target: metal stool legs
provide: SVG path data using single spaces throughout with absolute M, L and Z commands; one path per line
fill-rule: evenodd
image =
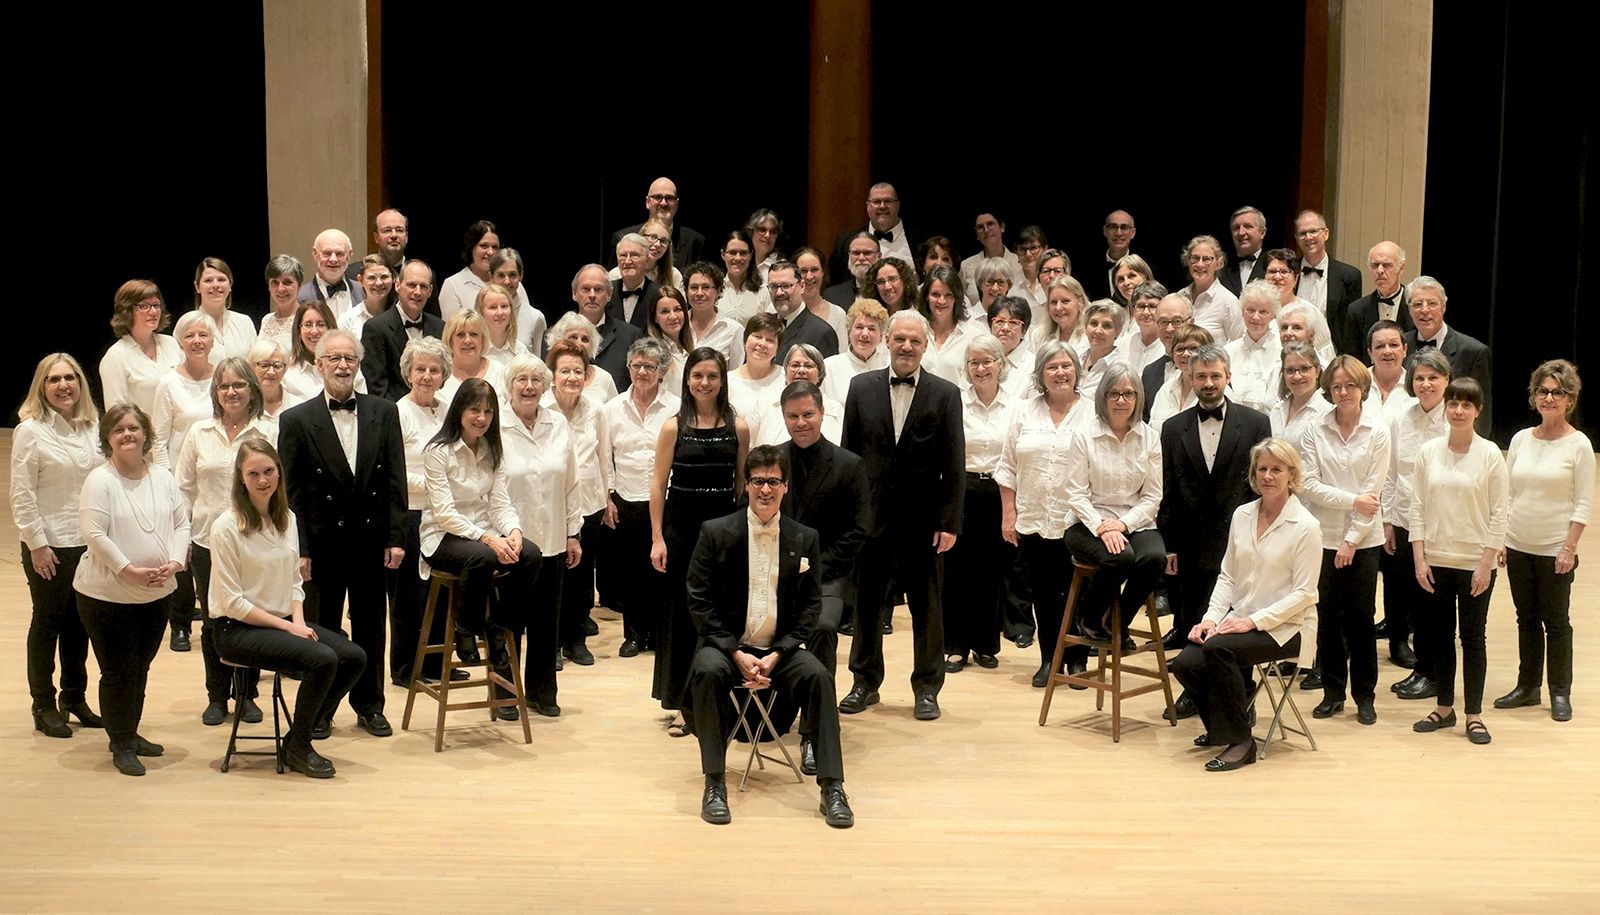
M 746 689 L 741 685 L 729 691 L 735 706 L 735 728 L 729 739 L 730 745 L 741 730 L 749 740 L 751 747 L 739 786 L 740 792 L 745 790 L 753 767 L 765 768 L 764 761 L 786 762 L 800 784 L 804 782 L 803 773 L 787 749 L 770 716 L 770 712 L 776 701 L 777 691 L 768 687 L 765 703 L 761 701 L 755 690 Z M 762 751 L 760 747 L 761 736 L 770 732 L 783 755 L 781 759 Z M 759 713 L 760 719 L 753 732 L 745 717 L 752 702 Z M 743 689 L 743 696 L 738 695 Z

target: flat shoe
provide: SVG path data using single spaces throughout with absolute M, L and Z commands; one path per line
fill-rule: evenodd
M 1453 708 L 1448 714 L 1442 717 L 1435 711 L 1430 712 L 1425 718 L 1414 723 L 1413 730 L 1419 733 L 1428 733 L 1443 729 L 1453 728 L 1457 721 Z
M 1357 719 L 1359 723 L 1365 726 L 1369 726 L 1375 724 L 1377 720 L 1377 714 L 1372 700 L 1366 700 L 1358 701 L 1357 706 Z
M 966 665 L 967 661 L 966 656 L 962 655 L 948 655 L 944 662 L 944 669 L 946 673 L 956 673 L 962 671 Z
M 1034 641 L 1034 635 L 1031 633 L 1024 633 L 1018 636 L 1014 643 L 1018 649 L 1025 649 L 1031 646 Z
M 228 704 L 223 701 L 214 701 L 209 704 L 202 714 L 201 720 L 204 725 L 209 726 L 221 725 L 228 715 Z
M 1256 750 L 1254 740 L 1252 739 L 1245 753 L 1237 759 L 1230 760 L 1225 758 L 1233 750 L 1232 745 L 1221 754 L 1206 763 L 1204 767 L 1206 771 L 1213 772 L 1231 771 L 1256 762 Z
M 975 663 L 980 667 L 986 669 L 993 669 L 997 668 L 999 663 L 997 657 L 991 654 L 975 654 L 974 659 Z
M 113 752 L 112 757 L 113 764 L 120 773 L 129 776 L 142 776 L 146 774 L 145 766 L 140 761 L 132 749 L 124 749 Z
M 259 706 L 252 700 L 247 698 L 239 700 L 240 708 L 244 722 L 253 724 L 260 723 L 263 719 L 263 713 Z
M 1488 730 L 1482 721 L 1471 721 L 1467 723 L 1466 730 L 1467 737 L 1473 744 L 1480 745 L 1485 745 L 1490 743 L 1492 739 Z

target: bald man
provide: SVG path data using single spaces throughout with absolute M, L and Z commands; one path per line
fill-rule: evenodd
M 361 284 L 347 280 L 345 273 L 353 247 L 348 236 L 341 230 L 330 228 L 318 234 L 312 247 L 312 257 L 316 267 L 313 277 L 302 285 L 297 295 L 297 302 L 323 301 L 327 303 L 337 320 L 354 306 L 363 303 L 364 295 Z
M 701 259 L 705 241 L 702 234 L 677 222 L 676 218 L 681 201 L 675 184 L 670 178 L 660 177 L 650 183 L 644 203 L 649 219 L 658 219 L 670 228 L 674 265 L 681 271 L 686 271 L 690 265 Z M 640 233 L 644 222 L 619 229 L 612 235 L 610 248 L 614 251 L 624 235 Z
M 1373 292 L 1353 302 L 1347 312 L 1343 338 L 1348 341 L 1365 340 L 1373 324 L 1380 320 L 1392 321 L 1401 325 L 1403 334 L 1415 330 L 1415 323 L 1410 313 L 1403 278 L 1407 257 L 1405 251 L 1391 241 L 1381 241 L 1369 250 L 1368 265 L 1372 276 Z

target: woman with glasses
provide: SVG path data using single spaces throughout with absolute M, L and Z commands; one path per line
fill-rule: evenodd
M 1160 302 L 1167 294 L 1166 288 L 1158 282 L 1150 281 L 1136 287 L 1131 294 L 1129 312 L 1133 318 L 1131 330 L 1125 330 L 1118 344 L 1122 362 L 1138 372 L 1167 354 L 1160 336 L 1160 326 L 1157 320 L 1157 308 Z
M 795 343 L 785 356 L 783 365 L 785 380 L 778 398 L 767 404 L 751 419 L 751 447 L 764 444 L 778 445 L 791 440 L 784 417 L 781 392 L 797 381 L 805 381 L 822 388 L 827 378 L 824 358 L 816 347 L 808 343 Z M 842 402 L 824 395 L 822 407 L 822 437 L 837 445 L 841 438 L 844 409 Z
M 1176 372 L 1164 384 L 1157 393 L 1151 408 L 1149 425 L 1159 431 L 1167 419 L 1195 405 L 1196 397 L 1189 371 L 1191 357 L 1201 346 L 1213 344 L 1212 335 L 1206 329 L 1190 323 L 1184 323 L 1174 332 L 1172 354 Z
M 777 248 L 783 234 L 783 222 L 773 210 L 762 208 L 752 213 L 744 227 L 744 234 L 749 239 L 751 248 L 750 261 L 754 266 L 750 268 L 757 276 L 760 285 L 765 285 L 768 269 L 783 256 Z
M 178 342 L 171 336 L 159 332 L 171 324 L 159 289 L 149 280 L 129 280 L 120 287 L 114 297 L 114 311 L 110 322 L 117 339 L 105 352 L 98 367 L 106 407 L 119 403 L 135 403 L 147 415 L 153 414 L 156 388 L 161 379 L 184 359 Z
M 653 280 L 663 288 L 683 289 L 683 276 L 675 265 L 671 237 L 671 229 L 661 220 L 653 218 L 644 223 L 637 232 L 648 242 L 641 269 L 648 280 Z M 620 269 L 614 266 L 608 273 L 608 279 L 614 282 L 622 278 Z
M 1015 294 L 1025 299 L 1036 309 L 1044 304 L 1043 289 L 1038 280 L 1038 269 L 1044 253 L 1048 248 L 1048 241 L 1041 227 L 1030 225 L 1021 230 L 1018 234 L 1014 252 L 1017 258 L 1017 263 L 1022 279 L 1016 286 Z
M 1241 337 L 1245 333 L 1237 297 L 1217 280 L 1219 272 L 1226 267 L 1227 262 L 1220 243 L 1212 235 L 1195 236 L 1183 248 L 1181 262 L 1192 282 L 1181 291 L 1192 301 L 1192 321 L 1210 332 L 1220 346 Z
M 721 312 L 719 296 L 725 288 L 724 273 L 707 260 L 689 265 L 685 275 L 685 291 L 689 307 L 688 334 L 698 345 L 712 347 L 723 353 L 732 368 L 737 368 L 743 361 L 743 330 L 742 323 Z
M 875 262 L 867 271 L 867 295 L 883 304 L 891 315 L 897 311 L 918 308 L 919 290 L 915 275 L 909 265 L 897 257 L 884 257 Z

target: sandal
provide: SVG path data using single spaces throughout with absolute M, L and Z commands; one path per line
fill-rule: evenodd
M 683 721 L 674 721 L 668 725 L 667 732 L 670 737 L 677 738 L 688 736 L 687 722 Z
M 1466 731 L 1467 736 L 1472 743 L 1480 745 L 1485 745 L 1490 743 L 1492 738 L 1486 726 L 1481 720 L 1467 722 Z

